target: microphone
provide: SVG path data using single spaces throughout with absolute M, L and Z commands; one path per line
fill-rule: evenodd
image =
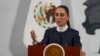
M 63 38 L 62 33 L 63 32 L 58 33 L 60 34 L 60 45 L 62 45 Z
M 64 43 L 63 44 L 63 40 L 64 36 L 63 38 L 63 32 L 59 32 L 60 38 L 60 45 L 64 46 L 68 46 L 68 44 Z

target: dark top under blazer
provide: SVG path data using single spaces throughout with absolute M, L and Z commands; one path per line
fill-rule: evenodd
M 79 32 L 71 28 L 68 28 L 66 31 L 60 33 L 60 32 L 57 31 L 56 28 L 47 29 L 46 32 L 45 31 L 44 37 L 41 43 L 47 45 L 52 43 L 56 43 L 65 46 L 66 44 L 67 46 L 80 46 L 81 48 L 82 45 L 80 41 L 80 36 L 79 36 Z M 61 37 L 61 36 L 63 36 Z M 62 35 L 61 35 L 62 34 Z

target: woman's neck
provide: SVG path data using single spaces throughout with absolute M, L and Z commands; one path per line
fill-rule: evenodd
M 68 29 L 68 25 L 67 24 L 63 26 L 57 26 L 57 31 L 62 32 L 66 31 Z

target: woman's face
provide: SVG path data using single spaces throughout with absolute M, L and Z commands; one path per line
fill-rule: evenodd
M 55 21 L 57 25 L 61 27 L 66 25 L 69 18 L 69 17 L 66 12 L 64 8 L 57 8 L 55 12 L 55 16 L 54 14 L 55 18 Z

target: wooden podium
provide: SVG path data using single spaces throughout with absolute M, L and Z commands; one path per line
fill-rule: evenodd
M 28 56 L 43 56 L 43 51 L 46 46 L 41 45 L 37 45 L 35 46 L 29 45 L 28 48 Z M 80 56 L 80 47 L 76 46 L 63 46 L 63 48 L 65 52 L 65 56 Z

